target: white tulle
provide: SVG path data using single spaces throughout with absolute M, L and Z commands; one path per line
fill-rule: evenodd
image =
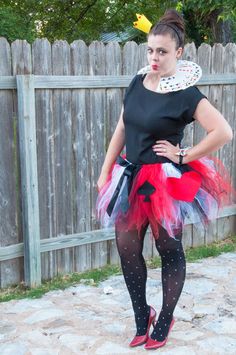
M 108 205 L 112 197 L 118 183 L 125 169 L 125 167 L 123 167 L 117 164 L 115 164 L 112 173 L 111 181 L 108 187 L 104 186 L 104 187 L 100 192 L 97 201 L 96 208 L 98 216 L 101 222 L 102 227 L 107 228 L 113 226 L 115 222 L 120 205 L 120 196 L 125 184 L 127 177 L 125 177 L 118 197 L 116 202 L 112 213 L 110 217 L 106 211 Z
M 162 169 L 164 170 L 166 177 L 174 177 L 179 178 L 181 177 L 181 173 L 180 170 L 179 170 L 171 163 L 163 163 L 162 165 Z
M 169 235 L 173 237 L 176 234 L 176 230 L 181 229 L 185 224 L 199 223 L 199 229 L 204 230 L 206 224 L 206 220 L 212 220 L 217 218 L 218 214 L 218 210 L 219 210 L 217 201 L 207 192 L 200 188 L 193 202 L 189 202 L 181 201 L 174 200 L 176 221 L 173 225 L 168 219 L 163 219 L 162 223 L 163 227 L 167 230 Z M 198 207 L 197 208 L 196 203 L 198 203 Z M 201 208 L 201 211 L 198 209 Z

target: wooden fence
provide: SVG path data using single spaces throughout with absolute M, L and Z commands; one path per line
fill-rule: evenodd
M 58 41 L 51 45 L 47 40 L 36 40 L 31 46 L 25 41 L 16 41 L 10 46 L 5 39 L 0 38 L 0 110 L 1 114 L 0 151 L 0 287 L 18 283 L 23 280 L 30 286 L 39 285 L 42 279 L 49 279 L 59 273 L 82 271 L 111 263 L 118 263 L 113 230 L 100 230 L 95 216 L 96 182 L 104 157 L 107 146 L 117 121 L 121 107 L 124 90 L 137 70 L 146 64 L 146 45 L 129 42 L 122 48 L 115 42 L 105 45 L 100 42 L 93 42 L 88 48 L 83 41 L 75 41 L 70 45 L 64 41 Z M 202 44 L 197 51 L 193 43 L 185 46 L 184 59 L 193 60 L 202 66 L 204 75 L 199 84 L 201 90 L 224 115 L 235 131 L 236 119 L 235 101 L 236 87 L 236 44 L 229 44 L 224 47 L 218 43 L 212 47 Z M 225 238 L 236 231 L 235 221 L 236 205 L 224 209 L 218 219 L 212 223 L 207 231 L 200 231 L 195 224 L 186 226 L 184 233 L 184 247 L 194 246 Z M 232 174 L 232 179 L 236 184 L 236 156 L 235 139 L 217 153 Z M 185 140 L 186 144 L 196 144 L 205 134 L 198 124 L 191 124 L 186 129 Z M 145 238 L 145 256 L 150 257 L 156 253 L 151 238 Z

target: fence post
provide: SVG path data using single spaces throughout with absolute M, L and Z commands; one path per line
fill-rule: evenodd
M 41 284 L 41 270 L 40 247 L 40 236 L 39 213 L 38 190 L 37 156 L 36 128 L 35 115 L 35 100 L 34 75 L 16 75 L 17 88 L 18 106 L 19 135 L 20 149 L 21 181 L 22 199 L 23 221 L 24 253 L 24 264 L 25 282 L 27 286 L 34 287 Z

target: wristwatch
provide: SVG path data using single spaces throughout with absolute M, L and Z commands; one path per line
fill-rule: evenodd
M 191 148 L 192 147 L 183 147 L 185 148 L 180 148 L 179 152 L 175 153 L 175 154 L 179 156 L 179 165 L 182 165 L 183 161 L 183 157 L 187 155 L 187 150 Z

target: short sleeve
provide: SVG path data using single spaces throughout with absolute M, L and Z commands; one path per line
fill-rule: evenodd
M 123 101 L 124 105 L 129 94 L 133 88 L 137 78 L 137 74 L 136 76 L 134 76 L 129 85 L 126 89 L 125 92 Z
M 197 87 L 194 86 L 187 89 L 186 88 L 186 92 L 185 105 L 184 103 L 185 109 L 183 114 L 183 118 L 186 124 L 189 124 L 194 121 L 194 120 L 193 116 L 198 104 L 203 98 L 208 98 L 204 95 L 203 95 Z

